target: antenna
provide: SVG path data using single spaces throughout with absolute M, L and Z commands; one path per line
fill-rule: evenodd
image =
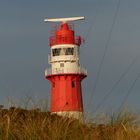
M 44 19 L 45 22 L 59 22 L 66 23 L 71 21 L 84 20 L 86 18 L 84 17 L 70 17 L 68 18 L 62 18 L 48 19 Z

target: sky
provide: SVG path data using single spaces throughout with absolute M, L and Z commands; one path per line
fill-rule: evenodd
M 44 23 L 44 18 L 70 17 L 77 16 L 85 16 L 85 20 L 83 21 L 76 22 L 76 34 L 85 37 L 85 42 L 81 47 L 81 52 L 80 56 L 81 60 L 81 65 L 88 70 L 88 74 L 87 78 L 83 80 L 82 85 L 84 106 L 85 112 L 95 113 L 96 110 L 100 112 L 105 112 L 117 110 L 120 106 L 128 93 L 130 92 L 130 95 L 124 104 L 130 109 L 139 112 L 140 101 L 139 103 L 140 95 L 140 77 L 136 77 L 140 71 L 140 38 L 139 40 L 140 32 L 140 0 L 120 0 L 120 6 L 107 47 L 103 63 L 99 73 L 99 67 L 102 60 L 105 48 L 109 37 L 109 33 L 113 24 L 113 20 L 117 6 L 118 0 L 62 0 L 23 0 L 25 1 L 17 0 L 1 0 L 0 3 L 0 104 L 7 106 L 13 104 L 21 105 L 27 98 L 31 98 L 34 100 L 46 100 L 49 106 L 50 92 L 50 85 L 49 81 L 45 80 L 44 73 L 45 68 L 51 67 L 48 64 L 48 54 L 50 53 L 50 49 L 48 40 L 50 33 L 51 25 L 48 23 Z M 124 73 L 134 60 L 135 58 L 135 63 L 130 68 L 125 75 L 107 98 L 104 99 L 115 83 L 119 80 L 120 76 Z M 98 81 L 97 78 L 98 72 L 99 74 Z M 96 90 L 94 88 L 96 84 Z

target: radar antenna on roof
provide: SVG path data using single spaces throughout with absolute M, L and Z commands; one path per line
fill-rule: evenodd
M 45 22 L 59 22 L 66 23 L 71 21 L 84 20 L 86 18 L 84 17 L 70 17 L 68 18 L 62 18 L 48 19 L 44 19 Z

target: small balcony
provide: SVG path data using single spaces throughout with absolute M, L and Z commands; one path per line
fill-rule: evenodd
M 50 46 L 61 44 L 75 44 L 79 46 L 81 45 L 82 41 L 82 40 L 80 36 L 76 36 L 74 40 L 73 39 L 73 38 L 65 36 L 67 37 L 64 37 L 60 36 L 59 39 L 57 36 L 57 40 L 55 36 L 51 36 L 53 37 L 50 37 L 49 42 L 50 42 Z
M 65 56 L 67 55 L 64 55 L 60 57 L 59 56 L 51 57 L 51 55 L 48 55 L 48 62 L 50 63 L 55 62 L 66 61 L 75 62 L 79 59 L 74 55 L 74 56 L 69 55 Z
M 74 70 L 68 69 L 59 68 L 54 70 L 51 69 L 53 68 L 49 68 L 45 70 L 45 76 L 51 75 L 55 74 L 53 75 L 58 74 L 71 74 L 69 73 L 74 74 L 80 74 L 87 75 L 87 70 L 84 68 L 80 68 L 80 67 Z

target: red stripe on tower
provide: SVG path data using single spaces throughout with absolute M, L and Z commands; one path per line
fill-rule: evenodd
M 81 20 L 85 18 L 83 17 L 74 17 L 72 18 L 65 18 L 49 19 L 45 19 L 45 21 L 50 22 L 61 22 L 61 23 L 57 28 L 53 28 L 53 33 L 50 38 L 50 41 L 51 53 L 49 57 L 49 64 L 51 64 L 51 68 L 45 70 L 45 78 L 51 81 L 51 107 L 50 111 L 59 115 L 71 117 L 81 120 L 83 119 L 83 110 L 82 91 L 81 82 L 87 75 L 87 71 L 80 66 L 79 51 L 79 47 L 81 44 L 81 36 L 75 37 L 74 27 L 73 24 L 68 24 L 69 21 Z

